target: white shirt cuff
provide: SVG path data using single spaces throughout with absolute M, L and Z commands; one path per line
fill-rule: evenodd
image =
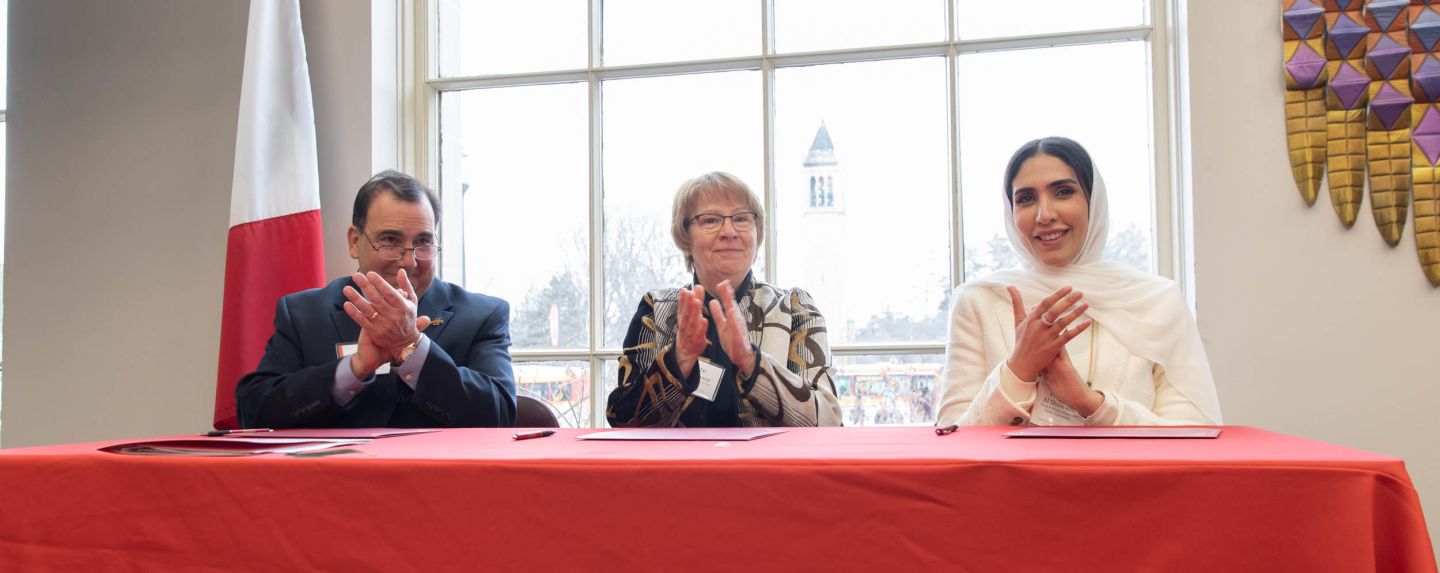
M 1023 411 L 1029 411 L 1035 399 L 1038 381 L 1023 381 L 1009 369 L 1007 362 L 1003 361 L 1000 364 L 1000 393 L 1017 408 Z
M 335 381 L 332 391 L 332 398 L 337 405 L 343 407 L 349 404 L 351 400 L 363 390 L 364 386 L 374 382 L 375 378 L 374 374 L 365 380 L 359 380 L 354 374 L 350 365 L 353 355 L 342 358 L 339 362 L 334 376 Z
M 418 346 L 403 363 L 395 367 L 394 371 L 399 378 L 413 390 L 417 385 L 420 372 L 427 358 L 431 345 L 430 339 L 422 333 Z
M 1091 416 L 1084 419 L 1087 426 L 1110 426 L 1114 425 L 1118 417 L 1120 407 L 1118 399 L 1110 393 L 1103 390 L 1095 390 L 1100 392 L 1104 398 L 1102 403 Z

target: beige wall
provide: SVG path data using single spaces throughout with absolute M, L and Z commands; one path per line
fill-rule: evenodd
M 1314 207 L 1306 207 L 1295 188 L 1288 166 L 1284 124 L 1279 3 L 1250 0 L 1191 0 L 1188 15 L 1197 315 L 1221 395 L 1227 423 L 1257 426 L 1404 458 L 1431 518 L 1432 540 L 1440 538 L 1435 516 L 1440 510 L 1440 417 L 1434 412 L 1440 403 L 1440 289 L 1431 288 L 1420 271 L 1410 225 L 1399 247 L 1391 249 L 1380 239 L 1366 201 L 1365 210 L 1352 230 L 1344 230 L 1329 205 L 1326 190 Z
M 248 2 L 171 0 L 10 0 L 6 300 L 1 445 L 6 447 L 198 431 L 209 427 L 213 402 L 226 232 Z M 316 111 L 327 268 L 332 276 L 354 270 L 343 241 L 354 191 L 376 168 L 376 160 L 395 136 L 372 136 L 371 3 L 346 0 L 302 0 Z
M 246 3 L 11 1 L 10 6 L 9 132 L 4 375 L 4 446 L 18 446 L 160 432 L 193 431 L 207 427 L 214 379 L 230 179 L 245 36 Z
M 394 11 L 394 0 L 301 0 L 317 126 L 317 151 L 320 173 L 327 276 L 334 277 L 356 271 L 356 264 L 348 255 L 345 239 L 350 223 L 354 196 L 361 185 L 377 170 L 396 167 L 396 110 L 393 96 L 384 101 L 376 102 L 374 83 L 386 84 L 391 94 L 395 91 L 393 63 L 395 41 L 393 34 L 372 40 L 370 3 L 379 10 L 387 6 Z M 377 49 L 390 56 L 392 69 L 372 73 L 372 57 Z
M 147 0 L 11 0 L 8 216 L 2 443 L 6 447 L 196 431 L 210 422 L 236 109 L 244 41 L 245 3 Z M 1212 360 L 1228 423 L 1253 425 L 1404 457 L 1430 511 L 1440 499 L 1440 452 L 1430 444 L 1440 429 L 1433 407 L 1440 402 L 1440 291 L 1429 287 L 1418 270 L 1410 229 L 1399 248 L 1385 248 L 1368 217 L 1344 231 L 1325 204 L 1306 209 L 1292 186 L 1285 151 L 1276 3 L 1251 0 L 1197 0 L 1188 8 L 1196 294 L 1200 327 Z M 371 42 L 369 3 L 341 0 L 303 0 L 317 110 L 328 267 L 331 276 L 353 269 L 341 241 L 354 188 L 395 153 L 385 120 L 395 104 L 371 95 L 386 78 L 366 62 L 394 38 Z

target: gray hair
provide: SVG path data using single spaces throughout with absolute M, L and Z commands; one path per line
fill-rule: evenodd
M 689 226 L 695 210 L 701 201 L 707 199 L 722 199 L 737 200 L 758 215 L 755 225 L 757 247 L 763 243 L 765 232 L 765 212 L 761 201 L 745 183 L 735 176 L 725 172 L 716 171 L 706 173 L 682 183 L 677 191 L 673 205 L 671 234 L 675 244 L 685 257 L 687 270 L 694 272 L 692 251 L 693 243 L 689 231 Z

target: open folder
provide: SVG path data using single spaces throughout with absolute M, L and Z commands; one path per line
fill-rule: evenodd
M 781 433 L 786 430 L 771 428 L 652 428 L 648 429 L 616 430 L 596 432 L 580 435 L 576 439 L 587 440 L 669 441 L 747 441 Z
M 371 439 L 307 438 L 243 437 L 227 437 L 223 438 L 187 438 L 146 440 L 122 443 L 100 448 L 103 452 L 132 455 L 163 455 L 213 457 L 246 456 L 270 453 L 300 453 L 370 443 Z
M 228 440 L 251 438 L 296 438 L 319 439 L 375 439 L 425 433 L 439 432 L 438 429 L 365 428 L 364 428 L 296 428 L 292 429 L 280 429 L 255 433 L 234 433 L 222 437 Z
M 1068 426 L 1054 426 L 1052 427 L 1031 427 L 1002 434 L 1008 438 L 1072 438 L 1183 439 L 1215 439 L 1222 433 L 1220 428 L 1187 427 L 1096 427 Z

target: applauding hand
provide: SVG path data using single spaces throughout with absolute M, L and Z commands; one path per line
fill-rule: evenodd
M 709 321 L 703 316 L 702 308 L 705 295 L 704 287 L 698 284 L 689 289 L 681 288 L 679 292 L 679 301 L 677 313 L 677 329 L 674 347 L 676 362 L 680 368 L 679 377 L 684 380 L 689 377 L 706 346 L 706 335 Z
M 747 322 L 735 303 L 733 288 L 728 280 L 719 283 L 716 294 L 718 299 L 710 301 L 710 314 L 715 321 L 722 348 L 743 376 L 749 375 L 754 369 L 756 356 L 748 337 L 748 327 Z
M 1027 312 L 1019 290 L 1011 286 L 1007 288 L 1011 298 L 1015 323 L 1015 346 L 1007 362 L 1011 371 L 1022 380 L 1034 381 L 1043 370 L 1054 362 L 1067 343 L 1092 325 L 1089 319 L 1080 320 L 1072 330 L 1068 328 L 1071 323 L 1079 319 L 1088 306 L 1083 300 L 1083 294 L 1067 286 L 1057 290 Z
M 397 282 L 400 288 L 393 287 L 376 272 L 352 274 L 355 287 L 346 287 L 343 292 L 348 301 L 344 305 L 345 312 L 361 327 L 361 341 L 357 355 L 364 351 L 367 355 L 360 359 L 366 364 L 378 360 L 377 364 L 387 361 L 402 361 L 409 356 L 405 352 L 420 338 L 420 332 L 429 326 L 429 317 L 417 316 L 418 298 L 404 269 L 397 271 Z M 373 352 L 379 356 L 368 356 Z M 352 358 L 352 369 L 356 367 Z
M 1100 392 L 1089 387 L 1076 370 L 1066 350 L 1062 348 L 1053 361 L 1044 370 L 1044 375 L 1041 383 L 1046 385 L 1055 397 L 1084 417 L 1089 418 L 1103 404 L 1104 398 Z

